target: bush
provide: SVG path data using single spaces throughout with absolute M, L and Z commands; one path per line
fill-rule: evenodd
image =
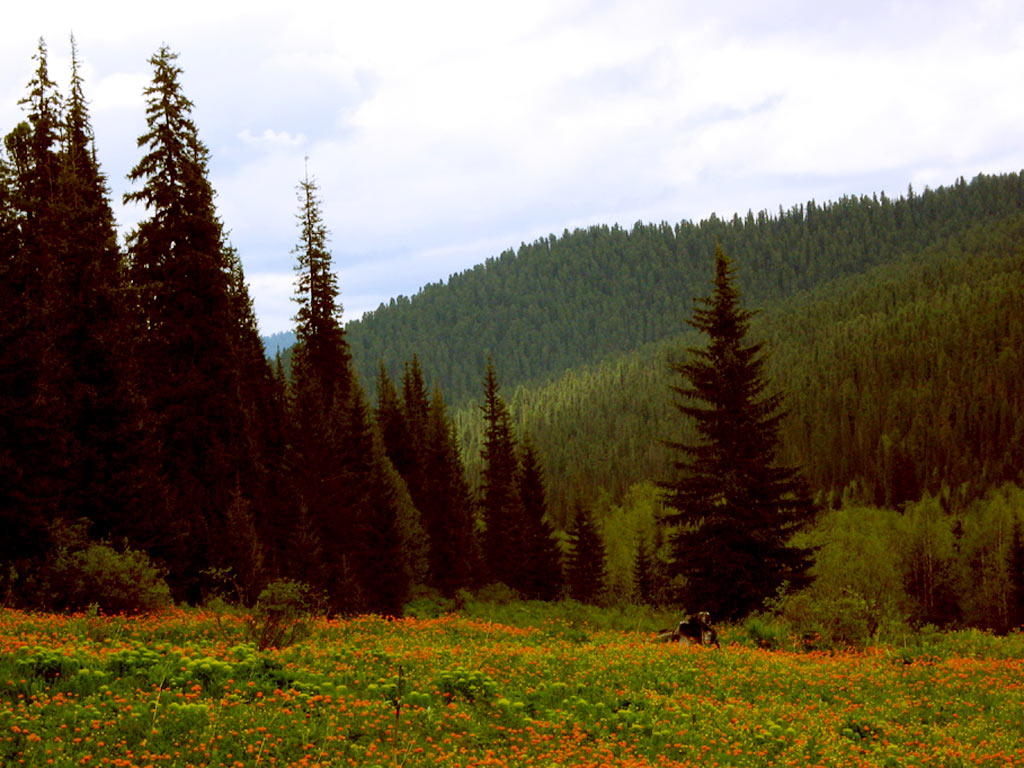
M 92 605 L 105 613 L 139 613 L 158 609 L 171 604 L 170 592 L 162 573 L 143 552 L 129 548 L 119 552 L 108 544 L 92 542 L 77 550 L 59 549 L 47 569 L 45 581 L 51 607 L 69 610 L 83 610 Z
M 270 583 L 260 594 L 246 628 L 249 640 L 255 644 L 260 651 L 272 647 L 281 648 L 293 644 L 308 635 L 311 598 L 309 585 L 289 579 L 279 579 Z

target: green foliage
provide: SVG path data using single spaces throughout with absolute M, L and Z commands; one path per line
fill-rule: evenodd
M 895 506 L 928 493 L 959 509 L 1003 482 L 1014 482 L 1024 461 L 1023 393 L 1019 349 L 1024 348 L 1024 248 L 1024 218 L 1014 216 L 980 225 L 952 229 L 936 244 L 900 256 L 858 276 L 839 279 L 766 307 L 751 320 L 750 339 L 766 341 L 772 352 L 766 373 L 787 399 L 788 413 L 780 425 L 780 460 L 803 467 L 812 490 L 823 501 Z M 570 372 L 543 386 L 517 388 L 508 404 L 517 428 L 531 435 L 547 473 L 549 501 L 556 526 L 566 528 L 576 499 L 592 504 L 605 488 L 615 503 L 637 482 L 663 476 L 672 455 L 662 439 L 694 440 L 696 433 L 685 422 L 670 436 L 667 424 L 680 423 L 664 393 L 672 380 L 664 360 L 680 360 L 680 351 L 700 341 L 694 332 L 683 334 Z M 482 423 L 469 408 L 455 412 L 471 478 L 480 472 L 472 459 L 482 433 Z M 741 278 L 755 263 L 737 256 Z M 977 191 L 1009 180 L 979 180 Z
M 930 628 L 905 643 L 870 652 L 782 653 L 755 648 L 732 629 L 721 650 L 650 643 L 646 627 L 607 629 L 619 613 L 584 605 L 521 604 L 520 624 L 464 616 L 392 621 L 371 617 L 318 622 L 308 642 L 282 650 L 260 651 L 251 643 L 226 643 L 209 636 L 209 615 L 191 609 L 124 621 L 124 637 L 101 645 L 83 637 L 64 617 L 3 611 L 0 622 L 0 681 L 0 762 L 26 765 L 139 762 L 141 755 L 178 754 L 182 764 L 234 764 L 248 755 L 268 763 L 297 766 L 316 754 L 329 762 L 423 766 L 446 762 L 456 744 L 464 762 L 522 763 L 523 755 L 542 765 L 603 763 L 678 766 L 706 763 L 826 765 L 959 763 L 965 754 L 982 755 L 992 764 L 1013 764 L 1020 750 L 1022 692 L 1017 684 L 1022 635 L 999 637 L 979 631 L 947 633 Z
M 569 548 L 566 559 L 566 584 L 569 596 L 582 603 L 595 603 L 604 598 L 607 585 L 606 552 L 605 545 L 595 524 L 591 512 L 581 507 L 577 509 L 577 513 L 569 532 Z
M 757 608 L 783 583 L 805 586 L 813 550 L 792 543 L 792 536 L 810 521 L 816 511 L 799 470 L 780 465 L 777 458 L 783 397 L 769 392 L 764 344 L 747 339 L 752 312 L 743 308 L 735 281 L 735 267 L 719 247 L 715 255 L 715 275 L 711 295 L 697 300 L 692 325 L 707 335 L 707 346 L 690 348 L 688 362 L 671 365 L 681 380 L 672 385 L 677 410 L 694 424 L 697 440 L 671 441 L 673 476 L 662 483 L 667 511 L 660 521 L 670 532 L 672 547 L 671 574 L 684 579 L 684 603 L 691 611 L 706 610 L 716 617 L 739 619 Z
M 426 285 L 413 297 L 397 297 L 347 326 L 355 364 L 363 381 L 372 381 L 382 360 L 394 376 L 414 352 L 457 406 L 476 396 L 479 372 L 489 353 L 510 392 L 522 385 L 541 386 L 569 370 L 589 366 L 684 332 L 689 309 L 679 298 L 700 295 L 708 279 L 716 241 L 744 267 L 740 288 L 753 306 L 765 307 L 847 276 L 858 275 L 961 233 L 970 225 L 988 223 L 1024 210 L 1024 178 L 1013 173 L 979 177 L 896 199 L 880 196 L 845 197 L 823 204 L 812 201 L 773 213 L 765 210 L 725 220 L 714 215 L 701 222 L 636 223 L 632 228 L 597 226 L 549 236 L 505 252 L 442 282 Z
M 284 648 L 304 639 L 309 633 L 309 613 L 311 605 L 311 597 L 309 585 L 284 578 L 270 582 L 261 592 L 246 625 L 247 638 L 261 651 L 270 648 Z
M 59 548 L 46 573 L 46 591 L 50 595 L 49 604 L 62 609 L 82 610 L 93 604 L 106 614 L 149 612 L 171 604 L 170 592 L 161 572 L 144 552 L 129 548 L 119 551 L 107 544 L 91 542 L 82 547 L 74 549 Z

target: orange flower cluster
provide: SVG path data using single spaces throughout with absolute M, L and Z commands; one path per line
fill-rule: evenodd
M 733 645 L 712 649 L 650 644 L 644 634 L 590 630 L 583 640 L 543 627 L 525 629 L 454 616 L 432 619 L 317 621 L 311 638 L 290 648 L 259 652 L 244 640 L 244 620 L 179 609 L 151 617 L 106 619 L 105 629 L 95 617 L 69 617 L 0 612 L 0 765 L 175 766 L 658 766 L 946 766 L 1007 766 L 1024 762 L 1024 661 L 992 658 L 907 659 L 883 649 L 860 653 L 798 654 L 759 650 Z

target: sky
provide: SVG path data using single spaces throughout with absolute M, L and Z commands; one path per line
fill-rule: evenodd
M 862 0 L 855 2 L 736 0 L 521 0 L 499 3 L 482 0 L 285 2 L 194 0 L 159 3 L 58 1 L 5 7 L 0 33 L 0 134 L 19 123 L 39 37 L 48 44 L 50 75 L 67 92 L 70 33 L 76 37 L 99 157 L 122 234 L 146 214 L 121 200 L 133 187 L 124 177 L 142 156 L 135 139 L 145 131 L 144 90 L 153 74 L 148 60 L 163 43 L 177 53 L 184 93 L 195 103 L 193 117 L 211 154 L 210 175 L 221 219 L 241 257 L 263 334 L 291 329 L 298 182 L 307 170 L 318 183 L 346 320 L 538 238 L 596 224 L 699 220 L 872 193 L 898 195 L 984 174 L 1024 169 L 1024 4 L 1014 0 Z

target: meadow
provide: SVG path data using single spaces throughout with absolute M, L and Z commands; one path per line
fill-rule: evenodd
M 260 650 L 246 640 L 244 617 L 230 613 L 176 609 L 136 618 L 0 612 L 0 763 L 4 766 L 605 766 L 1007 766 L 1024 764 L 1024 643 L 1019 635 L 1000 637 L 978 632 L 924 635 L 911 645 L 843 651 L 766 650 L 751 642 L 740 627 L 724 628 L 720 650 L 651 643 L 652 627 L 601 628 L 578 618 L 534 617 L 532 622 L 497 621 L 480 614 L 387 620 L 376 617 L 312 621 L 306 638 L 285 648 Z

